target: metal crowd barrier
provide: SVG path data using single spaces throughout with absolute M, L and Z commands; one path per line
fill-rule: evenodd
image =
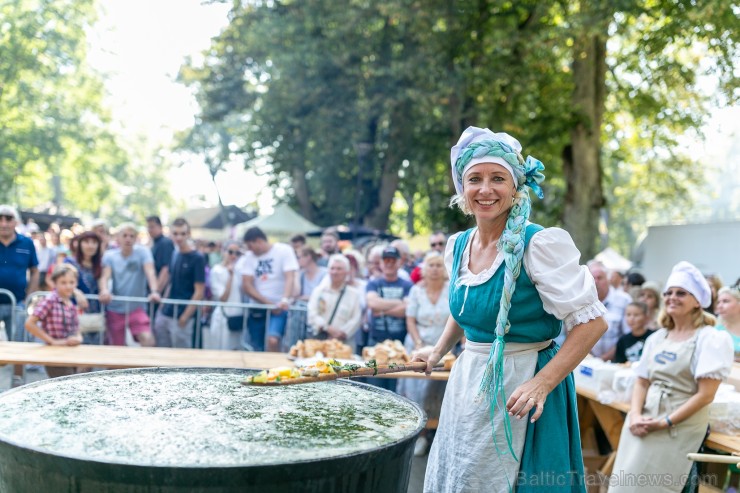
M 8 297 L 10 301 L 10 327 L 4 327 L 7 336 L 9 341 L 13 341 L 17 332 L 18 328 L 16 326 L 16 313 L 17 301 L 15 295 L 9 290 L 0 287 L 0 295 L 4 295 Z
M 150 321 L 153 334 L 156 311 L 166 304 L 181 306 L 196 305 L 193 345 L 194 348 L 202 348 L 203 338 L 203 327 L 208 325 L 209 318 L 203 318 L 207 313 L 219 308 L 241 308 L 244 315 L 240 339 L 244 350 L 253 350 L 247 325 L 247 316 L 250 310 L 265 310 L 265 346 L 266 348 L 267 333 L 272 315 L 271 311 L 277 306 L 254 303 L 239 303 L 203 300 L 196 301 L 172 299 L 162 299 L 159 303 L 153 304 L 145 297 L 112 296 L 112 300 L 127 303 L 138 303 L 145 304 Z M 290 306 L 288 310 L 288 319 L 286 323 L 285 332 L 281 341 L 281 351 L 285 352 L 299 340 L 305 339 L 307 335 L 306 317 L 307 307 L 301 302 Z M 26 304 L 30 314 L 37 298 L 49 295 L 49 291 L 37 291 L 26 297 Z M 88 301 L 99 301 L 99 295 L 85 294 Z M 105 312 L 106 304 L 100 303 L 101 312 Z M 30 340 L 30 334 L 25 330 L 26 340 Z M 125 309 L 128 313 L 128 304 Z

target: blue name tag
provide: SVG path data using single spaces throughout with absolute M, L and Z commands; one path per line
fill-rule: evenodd
M 663 351 L 654 357 L 654 361 L 659 364 L 665 364 L 669 362 L 675 361 L 677 358 L 677 354 L 672 352 L 667 351 Z

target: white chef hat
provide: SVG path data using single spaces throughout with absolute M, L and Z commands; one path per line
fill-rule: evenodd
M 695 266 L 690 263 L 685 261 L 681 261 L 673 267 L 672 271 L 667 280 L 665 286 L 665 291 L 672 287 L 678 287 L 684 289 L 695 297 L 703 308 L 709 307 L 711 303 L 711 289 L 707 281 L 703 275 Z

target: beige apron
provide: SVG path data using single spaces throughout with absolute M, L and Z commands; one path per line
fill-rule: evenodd
M 687 453 L 698 451 L 706 435 L 708 423 L 708 405 L 691 417 L 669 429 L 651 432 L 646 437 L 636 437 L 629 430 L 629 416 L 625 421 L 621 434 L 617 455 L 610 481 L 609 493 L 636 492 L 681 492 L 693 463 L 686 458 Z M 698 329 L 689 340 L 676 342 L 667 339 L 668 332 L 664 331 L 655 335 L 661 338 L 648 356 L 648 378 L 650 382 L 642 412 L 644 416 L 663 418 L 679 407 L 697 392 L 698 385 L 691 371 L 691 362 L 696 348 L 698 336 L 702 329 Z

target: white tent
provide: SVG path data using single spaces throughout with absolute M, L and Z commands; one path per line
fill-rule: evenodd
M 595 256 L 595 259 L 602 263 L 608 269 L 623 272 L 627 272 L 632 267 L 633 263 L 608 246 L 607 248 L 602 251 Z
M 260 216 L 247 222 L 239 224 L 235 227 L 235 236 L 238 240 L 242 238 L 246 230 L 253 227 L 259 227 L 266 235 L 282 239 L 287 239 L 291 236 L 299 233 L 303 234 L 322 229 L 322 228 L 307 220 L 296 212 L 286 204 L 281 204 L 275 207 L 274 212 L 270 215 L 264 216 Z

